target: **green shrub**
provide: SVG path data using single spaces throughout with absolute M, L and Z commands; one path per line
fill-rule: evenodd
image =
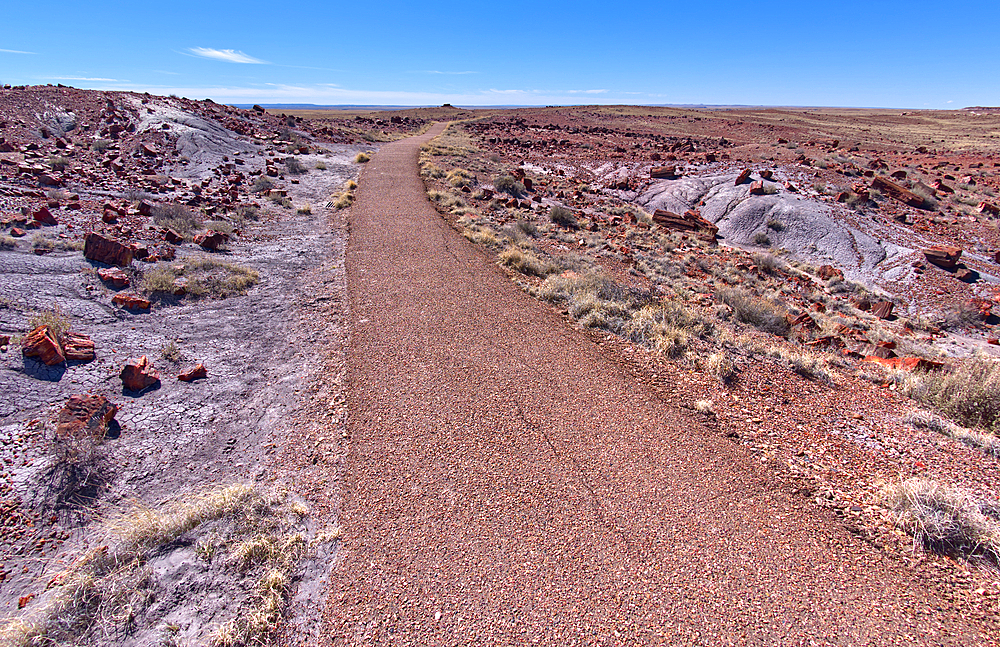
M 255 194 L 262 194 L 274 188 L 274 182 L 268 175 L 258 175 L 255 179 L 251 189 Z
M 510 194 L 514 197 L 519 197 L 524 194 L 525 188 L 523 184 L 510 175 L 501 175 L 494 180 L 493 184 L 496 191 Z

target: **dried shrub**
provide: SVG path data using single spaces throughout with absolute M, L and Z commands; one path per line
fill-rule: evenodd
M 785 317 L 785 312 L 782 307 L 737 288 L 726 288 L 717 293 L 719 300 L 731 308 L 736 319 L 753 326 L 762 331 L 781 336 L 786 336 L 789 331 L 789 325 Z
M 175 204 L 156 204 L 152 210 L 152 216 L 155 223 L 161 227 L 172 229 L 181 234 L 187 233 L 197 228 L 198 224 L 198 218 L 195 212 L 187 206 Z
M 523 274 L 541 277 L 545 277 L 557 271 L 557 267 L 551 263 L 543 261 L 531 252 L 512 246 L 503 251 L 498 255 L 501 263 Z

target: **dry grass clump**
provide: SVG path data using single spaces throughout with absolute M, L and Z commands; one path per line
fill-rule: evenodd
M 773 346 L 767 349 L 767 355 L 780 360 L 794 372 L 809 379 L 817 379 L 827 382 L 832 382 L 832 375 L 829 370 L 829 364 L 826 359 L 809 353 L 804 353 L 778 346 Z
M 234 233 L 234 228 L 232 223 L 226 220 L 213 220 L 205 222 L 204 226 L 206 230 L 212 230 L 225 233 L 230 235 Z
M 523 274 L 541 277 L 545 277 L 558 271 L 558 267 L 551 263 L 541 260 L 533 253 L 515 246 L 511 246 L 504 250 L 498 255 L 501 263 Z
M 360 152 L 356 155 L 354 159 L 355 163 L 364 163 L 369 162 L 373 153 L 370 151 L 366 152 Z
M 334 199 L 331 201 L 331 205 L 338 210 L 350 207 L 353 203 L 354 199 L 354 194 L 348 190 L 336 195 Z
M 446 181 L 451 187 L 459 188 L 472 185 L 475 181 L 475 177 L 472 173 L 465 169 L 460 168 L 456 168 L 447 173 L 446 177 Z
M 7 235 L 2 235 L 0 238 L 0 249 L 8 250 L 17 248 L 17 241 L 14 237 Z
M 428 198 L 433 202 L 450 211 L 455 211 L 468 206 L 462 198 L 452 193 L 443 191 L 432 190 L 427 192 Z
M 310 203 L 306 203 L 296 208 L 296 213 L 303 215 L 310 215 L 312 212 L 312 207 Z
M 565 306 L 570 316 L 586 327 L 603 329 L 674 357 L 682 355 L 687 349 L 692 337 L 710 335 L 713 327 L 699 316 L 676 301 L 653 302 L 648 295 L 624 288 L 609 278 L 596 273 L 583 275 L 567 274 L 549 276 L 539 287 L 529 289 L 532 294 L 552 303 Z
M 903 422 L 916 428 L 925 429 L 935 432 L 958 441 L 966 445 L 981 450 L 992 457 L 1000 458 L 1000 438 L 994 435 L 967 429 L 932 413 L 924 411 L 912 411 L 902 418 Z
M 729 384 L 735 380 L 736 376 L 736 370 L 735 365 L 731 357 L 724 351 L 720 350 L 710 355 L 705 362 L 705 367 L 709 373 L 717 377 L 722 384 Z
M 48 326 L 55 339 L 60 340 L 65 332 L 69 330 L 70 322 L 68 315 L 64 312 L 58 304 L 54 304 L 51 310 L 44 310 L 38 312 L 29 319 L 29 325 L 32 330 L 40 326 L 44 325 Z
M 704 400 L 699 400 L 694 403 L 694 409 L 700 413 L 708 415 L 715 415 L 713 400 Z
M 182 277 L 186 279 L 185 293 L 195 298 L 204 297 L 224 298 L 236 295 L 242 295 L 259 282 L 259 273 L 252 269 L 211 258 L 187 259 L 183 262 L 162 262 L 143 272 L 142 289 L 146 294 L 157 296 L 176 293 L 175 281 Z
M 442 178 L 446 176 L 446 172 L 432 162 L 427 161 L 422 164 L 421 169 L 421 175 L 427 178 L 437 179 L 438 178 Z
M 275 186 L 273 181 L 268 175 L 258 175 L 255 179 L 251 187 L 252 191 L 257 194 L 261 194 L 271 190 Z
M 564 207 L 558 206 L 554 206 L 550 209 L 549 216 L 552 222 L 556 225 L 572 229 L 576 229 L 579 225 L 572 211 Z
M 753 326 L 762 331 L 781 336 L 786 336 L 789 331 L 789 325 L 785 317 L 785 311 L 780 305 L 776 304 L 738 288 L 727 288 L 719 291 L 717 295 L 720 301 L 731 308 L 736 319 Z
M 290 156 L 284 159 L 284 164 L 288 173 L 292 175 L 299 175 L 307 173 L 308 169 L 298 158 Z
M 184 205 L 172 204 L 156 204 L 152 210 L 152 216 L 155 223 L 162 228 L 172 229 L 179 233 L 183 234 L 197 228 L 198 224 L 198 218 L 194 211 Z
M 987 359 L 971 359 L 963 362 L 948 370 L 914 375 L 902 385 L 902 391 L 911 398 L 933 405 L 953 419 L 969 427 L 979 427 L 995 433 L 1000 427 L 1000 363 Z
M 883 496 L 897 526 L 912 534 L 915 542 L 932 551 L 969 558 L 980 558 L 1000 565 L 1000 502 L 980 500 L 967 492 L 929 479 L 913 478 L 883 490 Z

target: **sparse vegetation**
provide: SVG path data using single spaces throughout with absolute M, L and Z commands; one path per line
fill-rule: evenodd
M 730 356 L 724 351 L 720 350 L 710 355 L 706 361 L 705 366 L 709 373 L 715 376 L 723 384 L 729 384 L 735 379 L 736 375 L 735 365 Z
M 719 291 L 717 295 L 720 301 L 731 308 L 736 319 L 741 322 L 749 324 L 765 332 L 780 336 L 787 336 L 789 329 L 789 325 L 785 318 L 785 312 L 781 306 L 746 292 L 738 288 L 726 288 Z
M 757 231 L 753 236 L 752 240 L 755 245 L 764 246 L 771 246 L 771 241 L 767 233 L 763 231 Z
M 49 589 L 34 606 L 32 614 L 6 620 L 0 628 L 0 637 L 5 645 L 24 647 L 40 644 L 61 644 L 90 637 L 98 638 L 122 631 L 155 600 L 154 592 L 163 585 L 147 567 L 148 560 L 161 552 L 172 550 L 171 543 L 186 534 L 199 542 L 212 534 L 213 550 L 199 553 L 217 568 L 218 577 L 227 578 L 249 588 L 248 602 L 233 610 L 232 619 L 210 637 L 214 645 L 246 645 L 265 644 L 275 632 L 288 600 L 290 576 L 299 559 L 310 548 L 298 528 L 300 516 L 291 512 L 293 503 L 285 493 L 260 492 L 247 485 L 237 484 L 208 490 L 153 508 L 137 505 L 110 518 L 99 533 L 101 542 L 53 578 Z
M 510 175 L 502 175 L 494 179 L 493 186 L 497 192 L 507 193 L 515 197 L 519 197 L 524 194 L 525 188 L 523 184 Z
M 372 152 L 360 152 L 356 155 L 354 159 L 355 163 L 365 163 L 370 161 Z
M 259 274 L 254 270 L 230 263 L 209 258 L 187 259 L 182 263 L 159 263 L 144 272 L 141 283 L 144 293 L 160 298 L 180 292 L 178 296 L 187 295 L 196 298 L 204 297 L 221 298 L 244 294 L 259 281 Z M 178 281 L 183 277 L 183 289 L 178 289 Z
M 541 277 L 547 276 L 558 270 L 557 266 L 541 260 L 534 254 L 528 251 L 515 246 L 511 246 L 500 253 L 499 258 L 501 263 L 524 274 Z
M 315 163 L 314 168 L 317 170 L 327 170 L 328 167 L 327 167 L 326 163 L 321 160 Z
M 578 226 L 578 223 L 572 211 L 563 207 L 557 205 L 550 208 L 549 216 L 552 222 L 557 225 L 575 230 Z
M 8 250 L 17 248 L 17 239 L 11 236 L 7 235 L 0 235 L 0 249 Z
M 471 186 L 475 180 L 475 176 L 465 169 L 457 168 L 447 173 L 446 178 L 446 182 L 451 186 L 457 188 Z
M 885 501 L 893 515 L 895 523 L 913 536 L 915 543 L 933 551 L 956 556 L 985 559 L 994 565 L 1000 564 L 1000 502 L 979 499 L 967 492 L 929 479 L 913 478 L 887 488 L 884 492 Z
M 1000 458 L 1000 438 L 995 435 L 976 431 L 965 428 L 932 413 L 923 411 L 913 411 L 902 418 L 903 422 L 916 428 L 925 429 L 935 432 L 958 441 L 970 447 L 976 448 L 996 458 Z
M 171 340 L 161 348 L 161 357 L 166 360 L 176 364 L 180 362 L 182 358 L 179 347 L 174 340 Z
M 1000 364 L 993 360 L 985 359 L 971 359 L 960 363 L 948 371 L 938 371 L 914 375 L 903 384 L 903 392 L 914 399 L 931 404 L 957 421 L 969 427 L 979 427 L 995 433 L 1000 427 Z
M 186 234 L 198 227 L 198 218 L 194 211 L 187 206 L 176 204 L 157 204 L 153 206 L 152 215 L 154 222 L 161 227 L 171 229 L 181 234 Z
M 284 159 L 284 164 L 287 172 L 291 175 L 301 175 L 307 173 L 308 170 L 298 157 L 290 156 Z
M 43 325 L 48 326 L 55 339 L 60 340 L 64 334 L 69 330 L 70 322 L 68 315 L 62 309 L 58 304 L 54 304 L 51 310 L 45 310 L 38 312 L 29 319 L 29 325 L 32 330 Z

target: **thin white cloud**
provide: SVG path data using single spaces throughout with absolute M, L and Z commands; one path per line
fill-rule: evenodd
M 169 75 L 173 75 L 175 76 L 180 75 L 180 73 L 171 71 L 159 70 L 153 70 L 153 72 L 161 74 Z
M 606 89 L 592 89 L 588 90 L 569 90 L 568 93 L 573 94 L 599 94 L 606 93 L 609 91 Z
M 253 57 L 246 54 L 241 51 L 230 49 L 215 49 L 211 48 L 195 47 L 187 50 L 195 56 L 233 63 L 250 64 L 267 64 L 267 62 Z
M 0 49 L 0 52 L 4 53 L 17 54 L 36 55 L 36 52 L 25 51 L 6 49 Z
M 63 76 L 55 76 L 53 77 L 41 77 L 46 80 L 55 80 L 64 81 L 62 80 L 75 81 L 101 82 L 122 83 L 129 83 L 129 80 L 121 80 L 109 78 L 93 77 Z

